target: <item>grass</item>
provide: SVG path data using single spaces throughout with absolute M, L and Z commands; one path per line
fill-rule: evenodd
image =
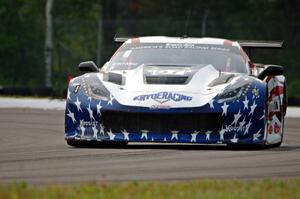
M 207 199 L 211 198 L 216 199 L 221 198 L 219 199 L 249 198 L 253 199 L 258 198 L 286 199 L 300 198 L 300 178 L 286 179 L 267 179 L 260 180 L 209 180 L 178 182 L 138 182 L 116 183 L 101 184 L 97 183 L 88 183 L 77 185 L 56 185 L 34 186 L 29 186 L 24 182 L 16 182 L 6 185 L 0 185 L 0 199 L 50 199 L 55 198 L 78 199 L 85 199 L 89 198 L 96 199 L 140 199 L 144 198 L 147 199 L 151 198 L 160 199 L 181 199 L 191 199 L 195 198 L 200 199 Z

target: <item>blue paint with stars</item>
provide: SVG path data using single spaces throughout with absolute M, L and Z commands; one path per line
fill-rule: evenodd
M 253 80 L 246 94 L 238 99 L 222 102 L 221 103 L 217 95 L 211 102 L 200 107 L 188 108 L 152 109 L 144 107 L 132 107 L 121 105 L 115 98 L 110 98 L 111 102 L 93 98 L 86 95 L 81 85 L 77 93 L 74 93 L 74 83 L 81 84 L 80 78 L 75 78 L 70 84 L 69 89 L 70 95 L 66 103 L 65 130 L 65 139 L 89 140 L 108 141 L 150 142 L 190 143 L 198 143 L 209 144 L 226 143 L 259 144 L 265 142 L 265 113 L 266 85 L 262 82 L 258 80 Z M 172 113 L 176 114 L 196 112 L 194 113 L 221 113 L 222 128 L 217 130 L 211 131 L 207 129 L 195 129 L 195 131 L 187 131 L 183 130 L 178 132 L 171 129 L 165 132 L 137 131 L 128 131 L 125 129 L 121 129 L 113 131 L 106 129 L 101 122 L 101 112 L 107 110 L 144 113 L 154 112 L 165 113 Z M 252 91 L 254 88 L 256 92 L 255 96 Z

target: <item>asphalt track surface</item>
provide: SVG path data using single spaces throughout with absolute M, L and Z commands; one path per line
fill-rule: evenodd
M 230 149 L 224 146 L 183 145 L 165 144 L 131 144 L 126 147 L 80 148 L 73 148 L 68 146 L 63 139 L 64 127 L 64 112 L 60 110 L 16 109 L 0 109 L 0 183 L 7 183 L 17 180 L 26 180 L 29 184 L 68 183 L 75 183 L 89 181 L 103 182 L 137 180 L 162 180 L 171 181 L 210 178 L 234 178 L 243 179 L 267 177 L 291 177 L 300 176 L 300 119 L 287 117 L 286 122 L 284 142 L 280 148 L 271 148 L 262 150 L 252 149 Z

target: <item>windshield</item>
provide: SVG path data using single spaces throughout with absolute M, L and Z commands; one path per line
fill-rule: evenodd
M 196 65 L 201 66 L 212 65 L 216 70 L 220 70 L 226 72 L 247 73 L 247 67 L 238 47 L 232 46 L 217 45 L 172 43 L 138 43 L 134 44 L 123 44 L 111 59 L 107 66 L 107 70 L 128 70 L 133 69 L 143 64 L 146 65 L 169 66 L 192 66 Z

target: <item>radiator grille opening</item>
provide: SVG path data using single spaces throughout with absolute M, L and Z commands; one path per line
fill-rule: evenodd
M 114 111 L 106 111 L 102 113 L 102 122 L 105 128 L 115 130 L 121 130 L 125 129 L 129 131 L 134 131 L 149 130 L 155 132 L 164 132 L 174 130 L 196 131 L 220 130 L 222 125 L 221 115 L 216 113 L 190 113 L 178 114 L 143 113 L 118 112 Z

